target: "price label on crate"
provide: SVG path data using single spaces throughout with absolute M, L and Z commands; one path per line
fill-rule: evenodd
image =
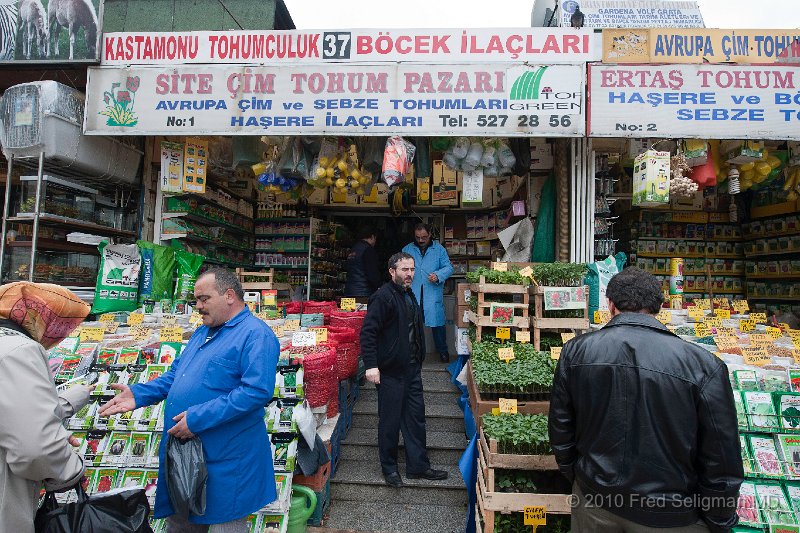
M 749 311 L 749 305 L 747 301 L 745 300 L 734 300 L 732 303 L 732 308 L 740 313 L 743 313 Z
M 118 329 L 120 325 L 119 323 L 113 322 L 107 322 L 104 327 L 105 333 L 110 334 L 115 334 Z
M 767 319 L 766 313 L 751 313 L 750 315 L 750 319 L 755 320 L 756 323 L 766 323 Z
M 130 313 L 127 318 L 127 324 L 130 326 L 134 326 L 142 324 L 144 319 L 144 313 Z
M 766 334 L 755 333 L 750 335 L 750 344 L 757 347 L 763 347 L 771 345 L 775 342 L 770 336 Z
M 717 346 L 720 351 L 724 351 L 738 347 L 738 341 L 735 337 L 731 337 L 726 335 L 727 336 L 719 336 L 714 339 Z
M 715 328 L 717 329 L 717 334 L 723 336 L 729 336 L 734 337 L 736 336 L 735 329 L 736 328 L 720 326 L 722 327 Z
M 709 310 L 712 308 L 711 301 L 710 299 L 695 299 L 694 302 L 695 306 L 700 309 Z
M 510 327 L 498 327 L 496 328 L 496 332 L 495 334 L 496 338 L 503 340 L 509 340 L 510 338 Z
M 562 343 L 565 343 L 570 340 L 576 337 L 574 332 L 563 332 L 560 334 L 562 339 Z
M 177 321 L 177 317 L 174 315 L 170 314 L 167 314 L 163 315 L 160 322 L 162 326 L 165 325 L 175 325 Z
M 525 267 L 519 271 L 519 275 L 523 277 L 532 277 L 533 271 L 531 267 L 527 266 Z
M 711 328 L 708 324 L 704 323 L 699 323 L 694 325 L 695 335 L 698 337 L 703 337 L 710 336 L 712 332 L 711 333 Z
M 293 332 L 297 331 L 300 327 L 300 321 L 296 319 L 288 319 L 283 322 L 284 331 Z
M 669 324 L 671 321 L 672 316 L 670 311 L 665 309 L 663 309 L 657 313 L 655 317 L 658 320 L 663 324 Z
M 544 506 L 524 506 L 524 525 L 536 527 L 541 525 L 542 526 L 546 525 L 547 508 Z
M 739 328 L 741 332 L 746 333 L 754 330 L 756 325 L 754 319 L 745 319 L 741 320 L 740 319 Z
M 792 351 L 792 355 L 794 359 L 795 363 L 800 364 L 800 349 L 793 349 Z
M 722 319 L 730 319 L 731 315 L 729 309 L 722 309 L 718 308 L 714 310 L 715 317 L 716 316 Z
M 757 366 L 763 366 L 771 362 L 771 358 L 765 348 L 761 347 L 746 347 L 742 349 L 743 358 L 746 364 Z
M 328 338 L 328 328 L 323 327 L 310 328 L 316 335 L 316 340 L 317 344 L 327 342 Z
M 724 309 L 729 309 L 730 307 L 730 303 L 728 298 L 726 297 L 718 297 L 713 299 L 713 303 L 718 307 Z
M 292 345 L 300 347 L 307 346 L 316 346 L 316 334 L 312 331 L 303 332 L 299 331 L 295 331 L 292 336 Z
M 161 327 L 159 335 L 160 342 L 182 342 L 183 338 L 183 328 L 176 326 L 169 326 L 165 327 Z
M 101 322 L 114 322 L 116 316 L 115 313 L 105 313 L 100 315 L 98 320 Z
M 551 347 L 550 350 L 552 359 L 557 360 L 560 358 L 562 347 Z
M 280 325 L 275 325 L 277 326 L 271 326 L 271 328 L 276 337 L 280 338 L 284 336 L 285 332 L 284 327 Z
M 517 399 L 498 398 L 499 410 L 500 413 L 517 414 Z
M 354 311 L 356 308 L 356 298 L 342 298 L 340 304 L 340 308 L 345 311 Z
M 703 309 L 696 307 L 692 307 L 688 309 L 688 314 L 689 318 L 697 322 L 703 322 L 705 318 L 705 312 Z
M 717 328 L 722 327 L 722 318 L 718 317 L 711 317 L 707 318 L 704 322 L 708 327 L 713 328 Z
M 515 333 L 515 338 L 516 342 L 521 343 L 530 343 L 530 331 L 526 330 L 520 330 Z
M 514 350 L 510 347 L 506 348 L 498 348 L 498 358 L 502 361 L 508 362 L 515 359 Z
M 140 341 L 149 339 L 152 332 L 151 328 L 142 325 L 139 325 L 131 327 L 130 332 L 131 335 L 134 340 Z
M 788 332 L 791 328 L 790 327 L 787 323 L 779 323 L 778 326 L 782 331 L 783 332 L 788 334 Z
M 102 342 L 105 332 L 105 327 L 85 327 L 81 329 L 79 334 L 80 342 Z
M 800 330 L 788 330 L 788 332 L 787 332 L 793 343 L 796 348 L 800 348 Z
M 508 270 L 508 263 L 504 262 L 492 262 L 490 267 L 492 271 L 493 270 L 500 272 L 507 272 Z
M 594 323 L 604 324 L 610 321 L 611 317 L 610 313 L 611 312 L 607 311 L 598 310 L 594 312 Z
M 255 314 L 255 317 L 263 321 L 265 321 L 269 320 L 268 314 L 266 312 L 262 311 Z
M 777 339 L 781 337 L 782 337 L 783 333 L 780 328 L 774 327 L 767 327 L 766 329 L 766 333 L 773 339 Z

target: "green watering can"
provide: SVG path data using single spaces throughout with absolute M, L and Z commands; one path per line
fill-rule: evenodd
M 288 518 L 288 526 L 287 533 L 304 533 L 306 530 L 307 521 L 316 509 L 317 501 L 316 495 L 312 490 L 304 486 L 296 485 L 292 487 L 292 495 L 290 508 Z

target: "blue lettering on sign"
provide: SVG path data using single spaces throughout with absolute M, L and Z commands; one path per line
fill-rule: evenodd
M 162 100 L 157 103 L 155 110 L 182 110 L 196 110 L 227 109 L 227 106 L 224 100 Z
M 698 121 L 735 121 L 764 122 L 764 109 L 745 109 L 707 108 L 700 108 L 696 109 L 679 109 L 676 114 L 678 120 L 689 121 L 693 120 Z
M 659 34 L 656 39 L 654 50 L 654 56 L 661 56 L 692 57 L 701 57 L 714 55 L 713 45 L 710 36 L 692 35 L 665 35 Z
M 690 104 L 713 105 L 717 103 L 715 93 L 711 92 L 690 93 L 688 92 L 671 92 L 659 93 L 657 92 L 647 93 L 620 91 L 611 91 L 608 93 L 609 103 L 648 104 L 655 108 L 661 105 L 685 105 Z
M 260 127 L 266 129 L 273 127 L 314 127 L 314 116 L 268 116 L 254 117 L 231 117 L 231 127 Z

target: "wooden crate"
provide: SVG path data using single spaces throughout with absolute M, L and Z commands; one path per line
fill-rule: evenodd
M 531 326 L 533 330 L 533 341 L 534 347 L 537 351 L 541 349 L 541 330 L 587 330 L 590 328 L 589 323 L 589 286 L 584 286 L 586 296 L 586 300 L 582 318 L 544 318 L 544 308 L 543 287 L 539 286 L 534 286 L 530 288 L 534 296 L 534 314 L 531 318 Z
M 479 283 L 470 284 L 471 298 L 477 298 L 477 312 L 467 311 L 470 322 L 476 325 L 476 340 L 481 341 L 484 327 L 512 327 L 518 329 L 526 330 L 530 329 L 529 306 L 529 298 L 530 292 L 528 288 L 520 285 L 486 283 L 485 277 L 481 275 Z M 521 296 L 522 302 L 513 303 L 495 302 L 515 309 L 515 315 L 511 324 L 497 324 L 492 322 L 489 313 L 492 303 L 492 295 L 500 295 L 517 294 Z
M 499 468 L 523 470 L 559 470 L 554 455 L 527 455 L 505 454 L 499 452 L 496 439 L 487 439 L 482 429 L 479 440 L 480 450 L 484 455 L 487 466 L 491 468 Z
M 242 286 L 243 290 L 271 290 L 275 287 L 273 285 L 274 275 L 274 269 L 270 269 L 266 272 L 250 272 L 240 268 L 236 268 L 236 273 Z M 249 277 L 253 277 L 260 278 L 260 280 L 255 282 L 251 281 L 246 282 L 244 279 Z
M 482 399 L 474 379 L 471 360 L 468 362 L 467 385 L 469 396 L 469 400 L 477 428 L 481 429 L 481 418 L 483 414 L 490 413 L 493 408 L 497 408 L 499 404 L 498 400 Z M 547 414 L 549 411 L 549 401 L 518 401 L 517 406 L 518 413 L 529 414 Z

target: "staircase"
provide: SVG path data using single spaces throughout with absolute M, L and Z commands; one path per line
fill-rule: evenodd
M 354 407 L 352 428 L 341 444 L 340 461 L 331 483 L 331 504 L 329 518 L 323 523 L 327 530 L 345 530 L 357 532 L 428 533 L 462 533 L 465 528 L 468 498 L 464 483 L 458 468 L 458 461 L 466 446 L 463 415 L 457 403 L 461 391 L 450 382 L 450 376 L 436 355 L 427 357 L 422 371 L 426 413 L 428 454 L 433 468 L 447 470 L 449 478 L 443 481 L 410 480 L 405 477 L 405 459 L 402 444 L 398 454 L 400 471 L 405 486 L 399 489 L 387 486 L 383 479 L 378 458 L 377 437 L 377 392 L 372 384 L 366 382 L 361 388 L 361 395 Z

